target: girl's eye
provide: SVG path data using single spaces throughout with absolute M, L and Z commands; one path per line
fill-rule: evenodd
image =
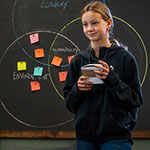
M 98 22 L 92 22 L 93 26 L 94 25 L 98 24 Z
M 89 25 L 86 23 L 84 23 L 83 26 L 86 27 Z

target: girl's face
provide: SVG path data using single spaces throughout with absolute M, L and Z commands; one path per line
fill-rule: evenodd
M 108 40 L 108 30 L 111 26 L 111 19 L 107 19 L 109 20 L 107 22 L 103 20 L 101 15 L 98 13 L 91 11 L 87 11 L 89 12 L 84 13 L 81 19 L 82 20 L 83 30 L 84 33 L 87 38 L 92 42 L 99 42 Z

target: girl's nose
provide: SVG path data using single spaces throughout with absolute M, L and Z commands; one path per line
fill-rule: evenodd
M 92 25 L 89 25 L 88 27 L 88 31 L 94 30 L 93 29 Z

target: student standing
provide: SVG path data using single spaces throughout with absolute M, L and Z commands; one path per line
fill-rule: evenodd
M 111 37 L 112 33 L 113 25 L 113 19 L 111 13 L 109 9 L 106 5 L 99 1 L 90 3 L 84 7 L 81 13 L 81 19 L 83 27 L 83 31 L 85 35 L 90 41 L 90 47 L 83 51 L 79 52 L 77 56 L 73 58 L 69 67 L 66 81 L 64 89 L 64 96 L 67 108 L 73 113 L 75 114 L 75 126 L 77 141 L 77 150 L 132 150 L 132 131 L 136 123 L 138 109 L 143 103 L 142 90 L 141 92 L 139 74 L 137 64 L 135 58 L 132 53 L 122 46 L 121 47 L 116 40 Z M 87 64 L 102 64 L 102 66 L 96 65 L 94 66 L 102 70 L 94 70 L 97 77 L 104 82 L 101 84 L 94 84 L 90 81 L 87 81 L 88 77 L 82 75 L 81 67 Z

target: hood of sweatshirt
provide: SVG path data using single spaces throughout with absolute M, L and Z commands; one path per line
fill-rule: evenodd
M 109 47 L 100 47 L 99 50 L 100 51 L 99 54 L 99 58 L 97 58 L 94 54 L 94 50 L 91 48 L 86 48 L 88 49 L 84 51 L 80 51 L 79 54 L 80 55 L 90 63 L 91 61 L 91 59 L 95 59 L 96 60 L 100 59 L 106 62 L 107 62 L 107 60 L 119 51 L 122 50 L 124 50 L 124 48 L 116 45 L 114 44 L 112 44 L 112 46 L 108 48 Z

